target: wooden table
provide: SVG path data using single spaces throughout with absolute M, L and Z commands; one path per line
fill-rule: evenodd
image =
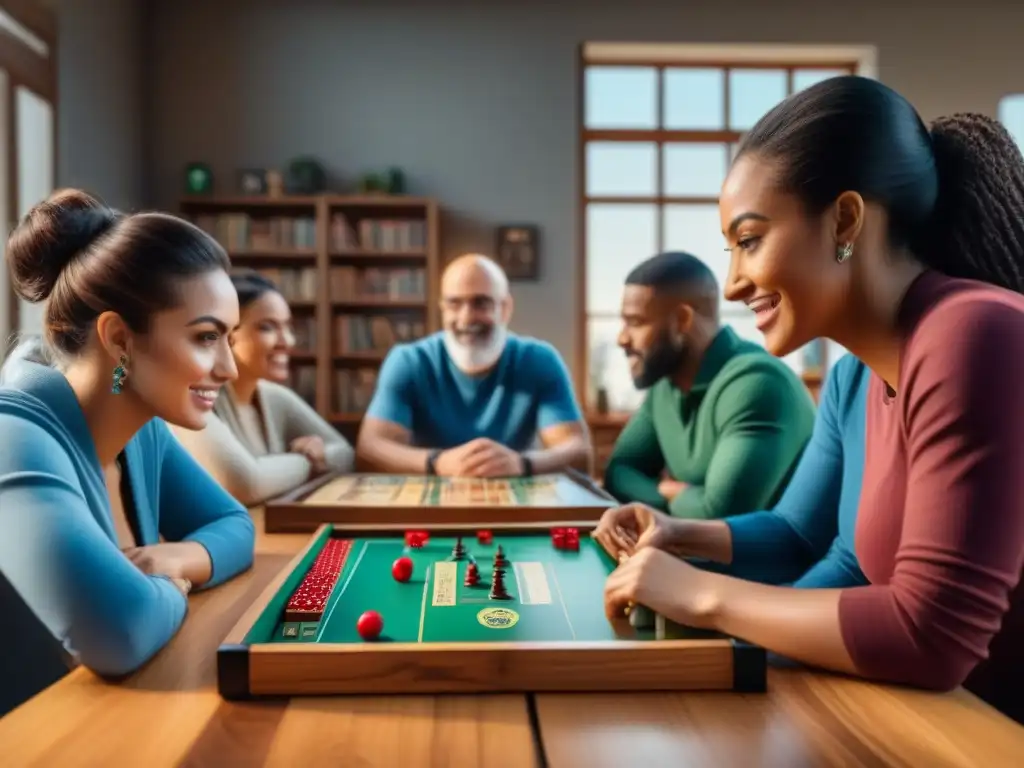
M 424 766 L 602 768 L 679 766 L 799 768 L 825 766 L 905 766 L 1002 768 L 1024 764 L 1024 730 L 965 693 L 937 696 L 793 670 L 773 670 L 766 696 L 715 693 L 297 698 L 290 701 L 239 704 L 222 701 L 215 689 L 215 649 L 245 608 L 284 565 L 306 536 L 260 536 L 255 569 L 230 583 L 190 598 L 190 615 L 178 636 L 150 665 L 121 684 L 103 683 L 86 670 L 77 670 L 0 721 L 0 763 L 4 766 L 278 766 L 356 765 L 413 768 Z

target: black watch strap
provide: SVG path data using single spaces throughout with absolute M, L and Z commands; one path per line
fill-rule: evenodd
M 425 470 L 427 475 L 437 475 L 436 466 L 436 461 L 442 451 L 440 449 L 436 449 L 429 452 L 426 461 Z
M 532 462 L 529 457 L 525 455 L 521 455 L 521 458 L 523 467 L 522 476 L 529 477 L 533 475 L 533 466 Z

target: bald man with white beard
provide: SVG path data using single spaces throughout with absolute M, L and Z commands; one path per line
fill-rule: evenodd
M 568 370 L 557 352 L 546 342 L 513 334 L 508 329 L 514 307 L 506 276 L 494 261 L 478 254 L 458 258 L 447 266 L 441 282 L 442 331 L 413 342 L 396 345 L 388 354 L 379 373 L 376 391 L 364 418 L 357 443 L 357 456 L 375 471 L 398 474 L 435 474 L 444 476 L 515 477 L 559 471 L 571 466 L 590 468 L 592 449 L 589 433 L 574 394 Z

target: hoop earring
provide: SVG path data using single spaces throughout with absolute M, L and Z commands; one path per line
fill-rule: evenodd
M 836 255 L 836 261 L 839 263 L 843 263 L 850 258 L 853 252 L 853 243 L 847 243 L 837 248 Z
M 114 369 L 113 373 L 112 394 L 121 394 L 124 381 L 127 375 L 126 364 L 127 366 L 127 356 L 123 353 L 119 359 L 119 363 Z

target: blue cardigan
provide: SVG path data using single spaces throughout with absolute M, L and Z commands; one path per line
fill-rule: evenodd
M 731 529 L 733 556 L 731 565 L 712 568 L 746 580 L 808 588 L 835 588 L 867 584 L 855 557 L 854 536 L 864 466 L 866 394 L 871 371 L 857 358 L 847 353 L 834 365 L 824 386 L 811 439 L 783 496 L 772 510 L 753 512 L 724 519 Z
M 182 624 L 189 603 L 167 577 L 145 575 L 119 551 L 103 474 L 85 418 L 73 391 L 61 372 L 34 362 L 21 360 L 7 364 L 0 400 L 0 571 L 36 616 L 74 658 L 101 675 L 120 675 L 136 670 L 167 644 Z M 143 546 L 161 541 L 197 541 L 208 550 L 214 567 L 208 586 L 217 585 L 252 566 L 256 530 L 246 509 L 231 497 L 189 456 L 159 419 L 146 424 L 125 447 L 125 460 Z M 9 632 L 0 633 L 0 654 L 4 652 Z

